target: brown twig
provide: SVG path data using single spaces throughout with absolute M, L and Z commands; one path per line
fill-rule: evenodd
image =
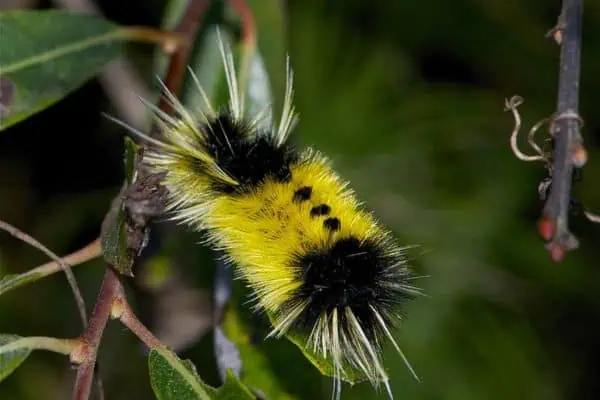
M 180 91 L 191 49 L 203 15 L 208 5 L 209 0 L 190 0 L 181 21 L 174 31 L 180 34 L 187 39 L 184 45 L 180 46 L 175 52 L 171 54 L 168 68 L 164 80 L 165 87 L 172 93 L 176 94 Z M 171 106 L 162 95 L 158 105 L 159 109 L 169 114 L 173 111 Z M 159 135 L 159 129 L 154 125 L 150 132 L 150 137 L 155 137 Z
M 66 276 L 76 301 L 77 306 L 84 328 L 86 327 L 87 321 L 87 316 L 85 303 L 82 296 L 76 280 L 69 266 L 58 256 L 34 238 L 5 222 L 0 220 L 0 228 L 20 240 L 36 248 L 44 253 L 56 262 L 64 272 Z
M 87 400 L 91 390 L 95 367 L 98 347 L 112 307 L 112 303 L 120 283 L 115 271 L 110 267 L 106 269 L 100 291 L 98 296 L 88 325 L 81 338 L 83 341 L 82 347 L 71 353 L 71 361 L 79 364 L 73 394 L 73 400 Z
M 236 11 L 239 16 L 241 21 L 242 33 L 242 39 L 244 43 L 249 44 L 254 43 L 256 39 L 256 31 L 254 17 L 252 12 L 250 8 L 247 4 L 245 0 L 229 0 L 228 2 L 232 8 Z
M 126 298 L 123 286 L 119 284 L 115 298 L 114 297 L 111 313 L 111 317 L 118 319 L 144 343 L 149 348 L 166 347 L 163 343 L 150 332 L 136 316 Z
M 256 33 L 254 17 L 252 12 L 245 0 L 228 0 L 228 2 L 233 9 L 239 16 L 241 25 L 242 43 L 243 46 L 240 66 L 239 71 L 238 81 L 240 85 L 245 85 L 250 68 L 251 56 L 255 49 L 256 43 Z M 244 96 L 242 96 L 242 102 L 244 102 Z
M 575 236 L 570 232 L 568 224 L 568 217 L 571 194 L 571 187 L 573 166 L 582 167 L 587 158 L 580 132 L 581 120 L 578 114 L 578 105 L 580 70 L 581 23 L 583 10 L 583 0 L 563 0 L 563 5 L 557 26 L 553 35 L 558 41 L 561 46 L 560 69 L 557 108 L 556 117 L 551 121 L 550 132 L 554 138 L 553 163 L 551 169 L 551 176 L 552 182 L 539 225 L 540 233 L 545 239 L 549 239 L 548 248 L 553 260 L 559 261 L 563 258 L 565 253 L 578 247 L 578 242 Z
M 84 247 L 74 252 L 62 257 L 60 260 L 69 265 L 71 268 L 91 260 L 100 256 L 101 252 L 100 239 L 98 238 Z M 60 263 L 56 261 L 52 261 L 34 268 L 30 271 L 37 271 L 45 276 L 50 275 L 60 270 Z

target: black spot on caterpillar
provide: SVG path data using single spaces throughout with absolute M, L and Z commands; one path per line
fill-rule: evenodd
M 312 208 L 310 212 L 310 216 L 313 217 L 328 215 L 330 213 L 331 209 L 327 204 L 322 204 Z
M 341 224 L 340 220 L 337 218 L 331 218 L 331 217 L 326 219 L 323 223 L 324 228 L 330 231 L 336 231 L 340 230 Z
M 311 196 L 312 192 L 312 188 L 309 186 L 304 186 L 294 192 L 293 199 L 293 201 L 297 203 L 309 200 Z

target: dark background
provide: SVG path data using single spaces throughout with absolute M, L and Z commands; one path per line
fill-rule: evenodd
M 503 98 L 518 94 L 526 98 L 521 110 L 526 129 L 555 110 L 559 46 L 543 36 L 556 22 L 561 2 L 480 0 L 356 1 L 290 1 L 288 46 L 296 76 L 296 105 L 302 119 L 295 136 L 300 143 L 317 147 L 332 157 L 339 172 L 351 180 L 358 193 L 405 242 L 423 245 L 415 264 L 419 273 L 431 277 L 419 281 L 429 295 L 410 304 L 398 340 L 423 381 L 416 384 L 396 354 L 385 352 L 395 396 L 402 399 L 592 399 L 600 392 L 600 246 L 600 227 L 575 214 L 570 221 L 581 247 L 559 264 L 551 263 L 534 226 L 542 205 L 536 187 L 546 173 L 542 164 L 521 162 L 512 155 L 507 142 L 514 123 L 511 114 L 503 112 Z M 102 219 L 122 181 L 122 131 L 101 117 L 101 112 L 114 111 L 97 80 L 92 80 L 65 100 L 0 134 L 0 218 L 33 235 L 59 254 L 68 254 L 97 237 Z M 77 336 L 82 329 L 64 276 L 59 274 L 0 297 L 0 331 L 22 335 Z M 600 213 L 600 115 L 597 111 L 600 96 L 600 2 L 585 3 L 580 110 L 586 124 L 583 131 L 590 159 L 573 194 L 587 207 Z M 149 398 L 144 353 L 130 333 L 112 322 L 102 343 L 100 361 L 108 399 Z M 1 399 L 67 399 L 75 374 L 64 357 L 35 352 L 0 388 Z M 163 1 L 116 1 L 98 1 L 107 18 L 125 24 L 160 25 Z M 24 271 L 46 261 L 37 251 L 2 233 L 0 237 L 0 274 Z M 210 334 L 185 351 L 208 381 L 217 384 Z M 91 309 L 105 265 L 96 260 L 74 270 Z M 162 318 L 154 309 L 161 295 L 149 295 L 138 287 L 132 295 L 151 326 L 160 326 Z M 179 274 L 197 279 L 190 289 L 198 299 L 208 299 L 211 273 L 185 270 Z M 143 76 L 150 76 L 152 48 L 131 49 L 131 57 Z M 362 384 L 355 388 L 344 387 L 343 399 L 375 397 L 370 388 Z M 316 380 L 324 399 L 330 396 L 330 380 Z M 208 259 L 207 251 L 196 245 L 189 258 Z M 208 308 L 198 300 L 190 309 L 199 313 Z M 41 8 L 51 4 L 26 2 Z M 197 334 L 206 326 L 198 321 Z

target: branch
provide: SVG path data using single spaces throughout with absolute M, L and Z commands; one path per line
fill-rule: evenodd
M 99 344 L 111 310 L 113 299 L 117 291 L 119 283 L 118 277 L 112 267 L 106 268 L 106 270 L 98 297 L 88 325 L 83 335 L 81 336 L 82 344 L 79 348 L 72 352 L 70 356 L 72 362 L 79 364 L 73 394 L 73 400 L 88 400 L 91 389 Z
M 193 47 L 194 40 L 204 13 L 210 0 L 190 0 L 181 20 L 175 31 L 187 39 L 184 45 L 179 47 L 171 56 L 168 68 L 164 80 L 165 87 L 173 94 L 179 94 L 190 53 Z M 161 95 L 158 105 L 159 109 L 170 115 L 173 111 L 168 101 Z M 150 137 L 157 137 L 160 131 L 155 124 L 150 132 Z
M 247 45 L 251 45 L 255 42 L 256 38 L 256 31 L 254 17 L 251 10 L 247 4 L 245 0 L 227 0 L 230 5 L 236 12 L 238 14 L 241 21 L 242 33 L 242 38 L 243 42 Z
M 539 225 L 539 232 L 542 237 L 549 241 L 548 248 L 553 260 L 560 261 L 564 256 L 565 252 L 577 248 L 578 242 L 574 235 L 569 231 L 568 218 L 573 167 L 582 167 L 587 158 L 580 132 L 581 120 L 578 115 L 578 105 L 580 70 L 581 25 L 583 6 L 583 0 L 563 0 L 563 6 L 557 27 L 553 31 L 553 36 L 561 45 L 560 68 L 557 109 L 556 115 L 551 123 L 550 132 L 554 138 L 554 146 L 553 163 L 551 169 L 552 182 Z
M 18 275 L 18 282 L 12 282 L 9 284 L 0 284 L 0 295 L 1 295 L 8 291 L 43 278 L 62 270 L 61 264 L 56 261 L 52 261 L 39 266 Z M 62 262 L 72 268 L 85 262 L 100 256 L 101 252 L 100 240 L 97 239 L 84 247 L 68 255 L 61 258 Z
M 238 81 L 241 85 L 246 83 L 248 73 L 250 69 L 250 64 L 256 44 L 256 37 L 257 35 L 255 25 L 254 16 L 251 10 L 245 0 L 228 0 L 229 5 L 237 14 L 240 20 L 241 25 L 242 43 L 243 47 L 239 71 Z
M 22 349 L 45 350 L 66 355 L 68 355 L 76 348 L 81 345 L 81 341 L 78 339 L 62 339 L 51 337 L 24 337 L 0 346 L 0 354 Z
M 36 248 L 44 253 L 56 262 L 64 272 L 66 276 L 76 301 L 77 306 L 83 326 L 85 327 L 87 323 L 86 306 L 75 278 L 69 266 L 58 256 L 34 238 L 5 222 L 0 220 L 0 228 L 20 240 Z
M 126 298 L 123 286 L 119 284 L 116 295 L 113 301 L 111 313 L 111 317 L 119 320 L 131 331 L 149 348 L 167 348 L 164 344 L 150 332 L 136 316 Z
M 101 254 L 100 238 L 97 238 L 86 246 L 61 258 L 64 264 L 68 264 L 71 268 L 91 260 L 100 256 Z M 52 261 L 29 270 L 34 273 L 34 271 L 42 276 L 48 276 L 60 270 L 60 263 L 56 261 Z

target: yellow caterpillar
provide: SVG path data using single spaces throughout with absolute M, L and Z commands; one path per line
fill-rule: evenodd
M 370 213 L 363 210 L 347 183 L 332 170 L 326 157 L 311 149 L 300 151 L 286 141 L 297 120 L 292 103 L 292 73 L 288 65 L 284 108 L 278 126 L 266 126 L 260 116 L 246 116 L 243 97 L 238 87 L 232 53 L 218 38 L 229 91 L 229 106 L 224 110 L 215 110 L 197 80 L 197 86 L 206 103 L 202 110 L 188 110 L 167 90 L 165 95 L 175 110 L 175 116 L 169 116 L 152 106 L 156 122 L 162 130 L 162 140 L 158 141 L 129 128 L 150 144 L 142 160 L 153 172 L 166 172 L 163 184 L 168 188 L 170 195 L 167 207 L 175 219 L 206 233 L 208 245 L 225 252 L 227 259 L 254 292 L 257 309 L 268 312 L 273 325 L 271 335 L 280 336 L 292 330 L 300 332 L 307 338 L 306 347 L 334 365 L 334 398 L 340 398 L 341 382 L 348 368 L 358 371 L 376 386 L 383 381 L 391 397 L 388 376 L 381 362 L 382 344 L 387 337 L 401 355 L 412 373 L 416 376 L 390 332 L 390 327 L 399 322 L 398 309 L 404 301 L 420 293 L 410 282 L 404 249 L 395 243 L 389 231 L 380 225 Z

